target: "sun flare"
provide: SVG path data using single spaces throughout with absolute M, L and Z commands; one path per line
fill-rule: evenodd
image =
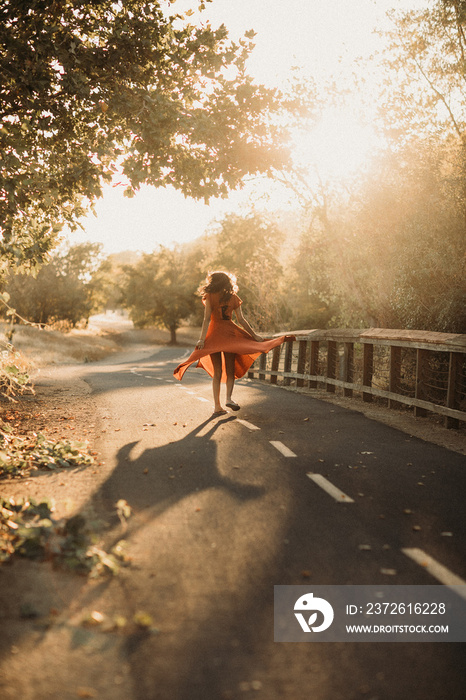
M 343 179 L 352 175 L 356 172 L 368 161 L 377 145 L 377 138 L 375 132 L 370 125 L 365 125 L 348 111 L 332 109 L 324 112 L 314 128 L 307 130 L 300 130 L 293 139 L 293 156 L 296 164 L 311 171 L 317 172 L 320 177 L 327 179 L 336 178 Z

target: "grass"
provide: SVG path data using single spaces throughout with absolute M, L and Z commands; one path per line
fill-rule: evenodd
M 76 330 L 65 333 L 60 331 L 41 329 L 34 327 L 18 325 L 15 329 L 12 341 L 15 349 L 23 355 L 33 368 L 37 368 L 52 364 L 79 364 L 85 362 L 97 361 L 118 350 L 119 346 L 115 339 L 108 333 L 96 333 L 92 331 Z M 0 324 L 0 341 L 6 342 L 6 333 L 9 328 L 6 324 Z

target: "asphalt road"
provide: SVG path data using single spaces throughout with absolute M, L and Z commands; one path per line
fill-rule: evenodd
M 109 634 L 88 630 L 61 637 L 61 651 L 51 644 L 49 679 L 33 699 L 67 700 L 75 697 L 79 680 L 97 694 L 81 695 L 116 700 L 310 700 L 460 700 L 466 697 L 465 644 L 439 643 L 274 643 L 273 585 L 443 584 L 466 580 L 465 523 L 466 457 L 410 436 L 353 411 L 301 394 L 246 379 L 237 383 L 234 395 L 242 410 L 213 419 L 210 379 L 200 370 L 189 370 L 181 384 L 171 376 L 185 350 L 163 347 L 82 367 L 82 377 L 89 384 L 96 412 L 97 447 L 104 461 L 98 487 L 85 505 L 110 524 L 107 547 L 124 536 L 133 564 L 112 580 L 75 595 L 74 606 L 130 618 L 139 610 L 151 615 L 158 633 Z M 116 501 L 124 498 L 133 509 L 126 532 L 114 514 Z M 422 550 L 425 567 L 406 555 L 405 549 Z M 339 491 L 328 493 L 328 483 Z
M 464 644 L 418 643 L 290 644 L 273 642 L 273 586 L 313 584 L 441 584 L 432 571 L 410 559 L 402 550 L 418 548 L 466 582 L 464 493 L 466 485 L 465 457 L 415 438 L 335 405 L 257 382 L 238 381 L 234 396 L 242 410 L 212 419 L 211 380 L 200 370 L 189 370 L 181 384 L 171 376 L 182 355 L 179 349 L 163 348 L 136 362 L 96 365 L 85 374 L 98 406 L 102 434 L 98 448 L 106 458 L 108 476 L 91 500 L 100 513 L 109 513 L 118 499 L 124 498 L 134 510 L 127 534 L 134 567 L 125 573 L 124 604 L 128 609 L 149 611 L 161 633 L 131 640 L 120 650 L 132 679 L 132 697 L 138 700 L 167 699 L 186 700 L 249 697 L 331 700 L 354 698 L 448 699 L 465 698 Z M 338 501 L 308 476 L 318 473 L 341 491 Z

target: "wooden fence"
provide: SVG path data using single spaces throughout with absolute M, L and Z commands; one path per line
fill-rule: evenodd
M 414 414 L 419 417 L 431 411 L 444 416 L 446 428 L 459 428 L 459 421 L 466 421 L 466 336 L 432 332 L 382 329 L 371 328 L 364 330 L 343 329 L 302 331 L 290 331 L 296 338 L 259 357 L 249 371 L 248 376 L 278 384 L 307 388 L 325 387 L 327 392 L 334 393 L 338 386 L 346 396 L 353 396 L 354 391 L 360 393 L 366 403 L 378 397 L 388 400 L 388 406 L 394 408 L 403 404 L 414 407 Z

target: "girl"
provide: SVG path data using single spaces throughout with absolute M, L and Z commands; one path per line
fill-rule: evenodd
M 205 283 L 199 289 L 204 306 L 204 317 L 200 337 L 195 349 L 188 359 L 175 369 L 174 376 L 180 381 L 189 366 L 195 362 L 197 367 L 202 367 L 213 379 L 214 415 L 219 415 L 227 413 L 220 403 L 220 384 L 226 382 L 226 406 L 236 412 L 241 407 L 231 398 L 235 379 L 242 377 L 260 354 L 268 352 L 285 341 L 294 339 L 294 336 L 283 336 L 269 340 L 264 340 L 255 333 L 243 315 L 241 307 L 242 301 L 237 295 L 238 288 L 235 275 L 222 271 L 208 273 Z M 231 319 L 234 310 L 240 327 Z

